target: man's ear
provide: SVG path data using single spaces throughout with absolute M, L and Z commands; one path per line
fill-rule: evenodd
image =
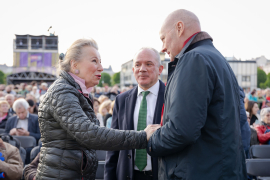
M 183 33 L 184 31 L 185 26 L 184 28 L 184 23 L 181 21 L 180 21 L 176 23 L 177 29 L 177 33 L 179 38 Z
M 71 60 L 70 63 L 72 71 L 73 70 L 77 69 L 77 64 L 75 60 Z
M 161 74 L 164 68 L 163 64 L 162 66 L 161 64 L 159 67 L 159 76 Z

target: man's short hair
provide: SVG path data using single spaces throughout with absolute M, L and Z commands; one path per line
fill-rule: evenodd
M 156 57 L 157 58 L 155 58 L 158 63 L 159 67 L 161 65 L 161 61 L 159 52 L 155 49 L 151 47 L 142 47 L 142 48 L 138 50 L 133 59 L 134 61 L 139 52 L 146 49 L 149 50 L 153 51 Z

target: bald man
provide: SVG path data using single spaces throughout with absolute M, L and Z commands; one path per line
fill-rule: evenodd
M 193 13 L 186 10 L 181 9 L 175 11 L 168 15 L 163 24 L 160 31 L 160 38 L 163 43 L 162 52 L 166 52 L 170 57 L 169 69 L 169 73 L 165 94 L 165 107 L 163 117 L 162 127 L 155 132 L 149 141 L 147 150 L 150 155 L 156 157 L 161 157 L 159 160 L 159 173 L 158 178 L 164 180 L 178 179 L 185 180 L 211 179 L 215 180 L 222 179 L 238 180 L 246 179 L 246 172 L 244 152 L 242 148 L 239 119 L 240 115 L 240 100 L 239 87 L 237 81 L 233 72 L 226 60 L 218 50 L 213 46 L 212 39 L 209 34 L 201 31 L 199 18 Z

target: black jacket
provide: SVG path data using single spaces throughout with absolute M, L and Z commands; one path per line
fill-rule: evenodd
M 134 149 L 132 150 L 111 151 L 107 151 L 106 157 L 105 170 L 105 175 L 104 180 L 133 180 L 134 160 Z M 116 97 L 116 101 L 114 107 L 113 115 L 112 119 L 111 128 L 123 130 L 134 130 L 134 120 L 133 122 L 134 115 L 134 111 L 136 103 L 138 92 L 138 87 L 134 88 L 121 94 Z M 153 124 L 160 124 L 162 107 L 164 102 L 164 97 L 165 85 L 160 80 L 160 83 L 158 95 L 157 102 L 155 106 L 155 113 L 153 119 Z M 152 160 L 152 164 L 153 180 L 158 180 L 158 157 L 153 157 Z
M 39 122 L 41 134 L 42 147 L 40 154 L 40 162 L 38 167 L 36 180 L 59 179 L 86 180 L 94 180 L 98 163 L 95 150 L 115 150 L 140 148 L 145 148 L 147 144 L 146 133 L 143 131 L 138 132 L 134 131 L 121 131 L 103 127 L 99 127 L 99 122 L 91 106 L 91 101 L 79 92 L 80 87 L 67 72 L 62 71 L 59 78 L 51 85 L 44 97 L 39 107 Z
M 148 153 L 153 156 L 164 156 L 159 159 L 159 179 L 180 179 L 187 180 L 208 179 L 219 180 L 224 179 L 235 180 L 246 179 L 245 155 L 242 146 L 240 128 L 240 102 L 239 87 L 234 74 L 228 63 L 225 59 L 215 48 L 210 39 L 201 40 L 191 45 L 191 43 L 196 36 L 194 36 L 185 46 L 181 52 L 176 57 L 174 62 L 176 66 L 174 71 L 168 81 L 165 92 L 165 106 L 163 118 L 164 125 L 153 134 L 148 143 Z
M 4 118 L 0 124 L 0 129 L 5 129 L 7 120 L 13 115 L 10 113 L 8 113 L 5 119 Z

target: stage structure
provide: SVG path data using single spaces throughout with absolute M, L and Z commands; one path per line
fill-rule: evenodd
M 50 36 L 42 35 L 38 35 L 38 36 L 26 34 L 27 35 L 20 35 L 16 34 L 13 44 L 13 70 L 12 74 L 7 77 L 7 81 L 10 85 L 10 83 L 16 84 L 24 82 L 39 81 L 37 82 L 43 81 L 49 83 L 54 81 L 57 75 L 56 66 L 58 63 L 58 37 L 51 33 Z

